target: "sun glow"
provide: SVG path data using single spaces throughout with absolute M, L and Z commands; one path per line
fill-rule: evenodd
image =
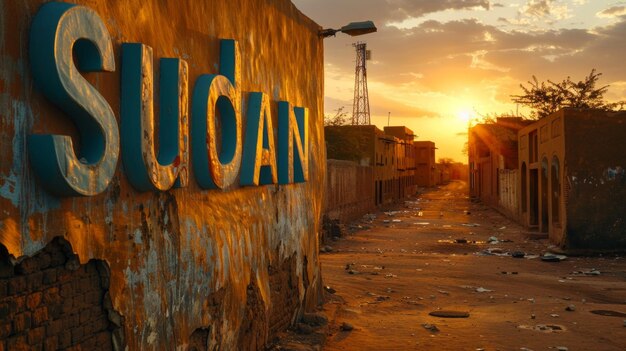
M 460 120 L 465 123 L 468 123 L 470 119 L 470 113 L 466 110 L 462 110 L 458 112 L 457 116 L 459 119 Z

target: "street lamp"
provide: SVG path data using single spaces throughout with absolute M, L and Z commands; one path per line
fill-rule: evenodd
M 331 36 L 335 36 L 337 32 L 342 32 L 348 34 L 352 36 L 356 36 L 370 33 L 378 31 L 376 27 L 372 21 L 364 21 L 360 22 L 352 22 L 347 25 L 342 27 L 339 29 L 323 29 L 319 31 L 319 37 L 325 38 Z

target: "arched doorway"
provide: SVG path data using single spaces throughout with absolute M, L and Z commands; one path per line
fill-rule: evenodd
M 549 219 L 548 218 L 549 211 L 548 210 L 548 163 L 547 158 L 544 157 L 541 162 L 540 186 L 541 202 L 541 232 L 548 232 Z
M 560 202 L 561 194 L 560 173 L 560 169 L 559 160 L 557 156 L 553 156 L 551 164 L 551 192 L 552 220 L 552 224 L 560 224 Z
M 521 211 L 524 216 L 528 211 L 527 205 L 527 169 L 525 161 L 523 164 L 522 162 L 521 173 Z

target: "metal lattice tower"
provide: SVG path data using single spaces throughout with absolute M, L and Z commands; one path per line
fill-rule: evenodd
M 354 97 L 353 104 L 352 125 L 370 125 L 370 110 L 367 84 L 366 61 L 370 59 L 371 52 L 366 49 L 366 43 L 362 42 L 358 42 L 353 44 L 356 49 L 356 61 L 355 76 Z

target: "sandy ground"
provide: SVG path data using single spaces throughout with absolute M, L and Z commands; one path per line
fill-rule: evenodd
M 425 192 L 386 213 L 376 213 L 376 219 L 353 223 L 364 227 L 327 244 L 331 252 L 321 254 L 324 284 L 337 291 L 327 294 L 328 300 L 324 309 L 330 320 L 330 332 L 324 350 L 608 350 L 626 350 L 626 260 L 625 256 L 569 257 L 559 262 L 545 262 L 531 255 L 540 255 L 549 250 L 549 243 L 485 206 L 469 202 L 465 182 L 453 182 L 447 186 Z M 430 312 L 442 310 L 470 313 L 468 318 L 446 318 L 430 316 Z M 512 258 L 510 252 L 523 251 L 527 258 Z M 346 332 L 340 327 L 346 322 L 354 328 Z M 487 243 L 491 236 L 498 238 L 498 243 Z M 456 243 L 455 239 L 465 239 L 468 243 Z M 493 255 L 483 253 L 490 248 Z

